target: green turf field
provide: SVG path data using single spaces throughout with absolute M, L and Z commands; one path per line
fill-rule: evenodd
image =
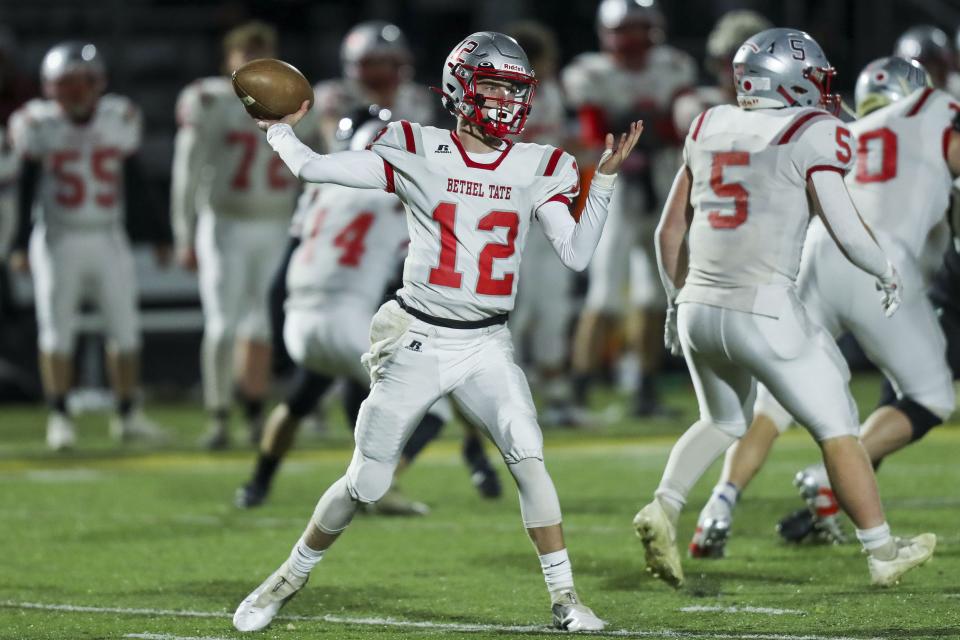
M 137 638 L 158 640 L 238 638 L 229 621 L 236 604 L 287 556 L 322 490 L 342 472 L 349 459 L 349 440 L 340 427 L 326 438 L 308 437 L 280 474 L 271 502 L 255 511 L 239 512 L 230 505 L 233 491 L 247 476 L 252 455 L 244 449 L 218 456 L 197 452 L 192 445 L 202 426 L 196 406 L 149 407 L 152 417 L 175 428 L 176 442 L 160 451 L 120 450 L 106 439 L 105 416 L 81 417 L 79 451 L 65 455 L 47 454 L 42 445 L 43 412 L 38 409 L 0 409 L 0 540 L 0 638 Z M 935 531 L 941 538 L 936 558 L 887 591 L 869 587 L 864 557 L 856 546 L 799 548 L 782 545 L 773 532 L 774 521 L 800 504 L 790 483 L 794 471 L 816 458 L 816 449 L 804 431 L 787 435 L 740 506 L 726 561 L 686 561 L 687 585 L 677 592 L 643 573 L 642 550 L 629 524 L 633 515 L 651 497 L 672 442 L 693 415 L 692 397 L 684 379 L 676 378 L 670 400 L 688 411 L 683 421 L 638 423 L 621 420 L 600 431 L 547 432 L 547 461 L 560 493 L 579 594 L 610 624 L 608 636 L 634 638 L 746 638 L 780 640 L 847 638 L 960 638 L 960 428 L 940 428 L 919 445 L 886 461 L 880 474 L 881 488 L 895 532 Z M 495 503 L 480 500 L 459 460 L 455 429 L 448 429 L 443 440 L 433 445 L 402 481 L 404 491 L 431 504 L 434 513 L 420 520 L 360 516 L 315 571 L 310 583 L 261 638 L 514 637 L 549 633 L 549 603 L 536 557 L 523 533 L 514 491 Z M 685 545 L 718 470 L 714 468 L 697 489 L 681 522 L 681 542 Z M 855 380 L 861 407 L 869 407 L 876 396 L 876 378 Z

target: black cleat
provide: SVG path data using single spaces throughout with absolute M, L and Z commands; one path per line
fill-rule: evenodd
M 781 537 L 787 542 L 799 544 L 815 531 L 813 517 L 809 509 L 805 508 L 793 512 L 780 520 L 776 527 L 777 531 Z
M 489 499 L 495 499 L 500 497 L 502 493 L 502 487 L 498 476 L 484 453 L 481 441 L 477 438 L 470 437 L 465 441 L 462 453 L 465 462 L 470 470 L 472 483 L 483 497 Z
M 268 487 L 251 482 L 242 486 L 236 490 L 234 501 L 235 506 L 240 509 L 247 509 L 256 507 L 262 504 L 265 500 L 269 492 Z

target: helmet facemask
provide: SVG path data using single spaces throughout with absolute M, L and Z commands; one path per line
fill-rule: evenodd
M 835 67 L 808 67 L 804 72 L 804 77 L 816 87 L 820 94 L 820 100 L 819 105 L 828 112 L 835 116 L 840 113 L 841 105 L 841 97 L 837 94 L 831 93 L 832 80 L 836 73 Z
M 458 64 L 452 75 L 460 82 L 463 92 L 463 98 L 459 104 L 452 103 L 454 113 L 479 126 L 488 134 L 500 138 L 521 133 L 531 110 L 531 105 L 537 81 L 533 76 L 524 73 Z M 501 91 L 483 89 L 480 85 L 491 87 L 502 87 Z

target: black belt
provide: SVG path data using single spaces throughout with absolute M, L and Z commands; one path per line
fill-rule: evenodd
M 509 313 L 503 313 L 479 320 L 459 320 L 436 317 L 413 308 L 406 304 L 400 296 L 396 296 L 395 298 L 401 308 L 414 317 L 426 323 L 441 327 L 457 329 L 476 329 L 504 324 L 508 321 Z

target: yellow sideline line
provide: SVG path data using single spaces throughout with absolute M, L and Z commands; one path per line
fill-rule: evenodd
M 249 465 L 254 458 L 254 451 L 237 451 L 220 454 L 211 454 L 203 451 L 189 452 L 146 452 L 134 451 L 129 456 L 115 457 L 14 459 L 0 460 L 0 473 L 11 473 L 34 470 L 91 468 L 102 470 L 159 470 L 182 467 L 211 468 L 233 465 Z M 545 453 L 567 454 L 574 449 L 579 454 L 587 452 L 594 454 L 607 452 L 619 455 L 660 454 L 675 442 L 679 435 L 635 436 L 599 436 L 593 439 L 572 439 L 545 443 Z M 333 462 L 350 460 L 351 449 L 341 442 L 334 444 L 334 449 L 314 449 L 293 451 L 288 459 L 292 462 Z M 459 441 L 441 440 L 430 445 L 420 458 L 434 460 L 454 457 L 459 459 Z M 948 428 L 934 430 L 926 440 L 960 442 L 960 429 Z M 791 442 L 809 441 L 806 431 L 793 429 L 784 435 Z

